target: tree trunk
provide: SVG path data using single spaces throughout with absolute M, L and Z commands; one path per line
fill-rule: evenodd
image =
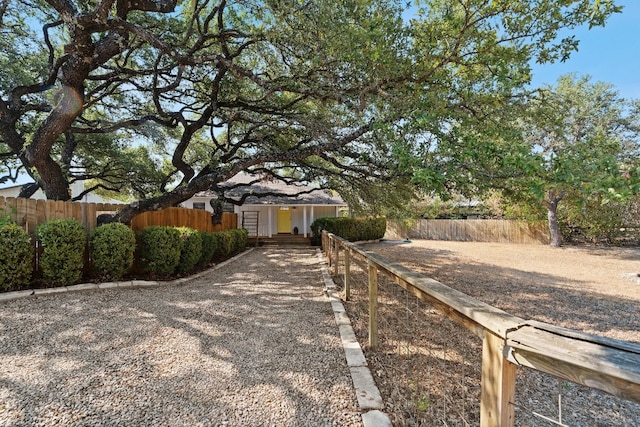
M 559 196 L 555 191 L 551 190 L 548 193 L 548 198 L 545 202 L 547 209 L 548 218 L 548 222 L 551 240 L 550 241 L 550 246 L 555 247 L 560 247 L 562 244 L 562 236 L 560 230 L 557 214 L 557 209 L 559 202 L 564 198 L 564 191 Z
M 173 190 L 152 198 L 134 202 L 128 205 L 115 215 L 114 220 L 126 224 L 130 224 L 133 218 L 142 212 L 159 210 L 174 206 L 190 198 L 198 192 L 211 188 L 214 184 L 227 179 L 234 175 L 238 171 L 233 171 L 226 175 L 220 175 L 214 173 L 194 178 L 188 185 L 180 186 Z

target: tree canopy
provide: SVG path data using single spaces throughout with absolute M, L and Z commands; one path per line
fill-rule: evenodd
M 458 133 L 485 135 L 497 132 L 500 123 L 508 120 L 506 105 L 521 97 L 530 77 L 530 61 L 546 62 L 565 59 L 578 45 L 573 37 L 558 39 L 558 31 L 584 24 L 601 25 L 620 8 L 609 0 L 530 1 L 418 0 L 412 3 L 391 0 L 303 1 L 267 0 L 138 0 L 88 0 L 0 0 L 0 153 L 7 175 L 19 166 L 29 173 L 50 199 L 69 199 L 68 185 L 76 179 L 91 179 L 95 187 L 130 192 L 140 199 L 118 214 L 125 223 L 139 212 L 176 204 L 203 190 L 211 188 L 241 171 L 278 175 L 292 173 L 301 180 L 349 191 L 354 202 L 378 197 L 392 183 L 406 186 L 416 165 L 436 170 L 424 162 L 435 145 L 457 137 Z M 426 172 L 419 179 L 439 183 L 437 174 Z
M 528 205 L 533 213 L 540 206 L 547 212 L 552 246 L 561 246 L 562 238 L 558 216 L 558 206 L 565 199 L 570 206 L 564 209 L 565 217 L 575 222 L 582 216 L 579 212 L 588 210 L 593 218 L 592 227 L 612 212 L 611 207 L 620 210 L 623 204 L 640 192 L 640 140 L 639 101 L 621 98 L 610 84 L 590 81 L 590 77 L 570 74 L 561 77 L 555 87 L 545 86 L 516 102 L 506 106 L 498 126 L 490 133 L 480 134 L 468 128 L 457 129 L 430 154 L 429 162 L 433 167 L 420 173 L 428 178 L 441 180 L 445 191 L 451 190 L 478 197 L 498 189 L 512 204 Z M 609 218 L 608 223 L 619 228 L 623 218 Z
M 602 205 L 629 199 L 640 191 L 640 135 L 639 102 L 622 99 L 611 85 L 601 82 L 591 83 L 589 76 L 566 75 L 559 79 L 555 88 L 545 87 L 531 105 L 530 118 L 524 124 L 524 140 L 529 150 L 530 173 L 517 180 L 517 188 L 528 196 L 540 201 L 547 208 L 552 245 L 559 246 L 562 240 L 558 220 L 558 204 L 569 197 L 579 209 L 593 202 Z

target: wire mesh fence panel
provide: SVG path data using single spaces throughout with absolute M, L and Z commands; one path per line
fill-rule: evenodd
M 430 425 L 459 426 L 482 425 L 551 426 L 640 426 L 640 381 L 639 345 L 632 341 L 617 340 L 534 320 L 518 317 L 472 297 L 468 294 L 417 273 L 414 269 L 390 262 L 373 251 L 363 251 L 359 247 L 341 242 L 340 257 L 337 250 L 332 255 L 334 280 L 342 285 L 349 276 L 350 292 L 345 305 L 386 405 L 385 409 L 396 426 L 423 426 Z M 595 389 L 608 390 L 619 398 Z M 559 379 L 556 375 L 579 383 Z
M 525 427 L 549 427 L 560 426 L 583 427 L 640 427 L 640 419 L 636 418 L 640 410 L 640 404 L 625 400 L 594 389 L 571 382 L 554 376 L 525 367 L 519 367 L 516 382 L 515 425 Z
M 385 401 L 386 410 L 395 426 L 472 426 L 479 425 L 480 380 L 482 343 L 480 339 L 446 318 L 439 312 L 406 291 L 383 274 L 378 274 L 378 345 L 376 349 L 368 348 L 368 285 L 367 266 L 360 259 L 350 263 L 351 297 L 346 306 L 357 335 L 365 348 L 367 360 Z M 343 274 L 336 277 L 336 283 L 343 283 Z

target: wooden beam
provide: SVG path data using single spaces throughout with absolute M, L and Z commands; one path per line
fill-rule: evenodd
M 378 344 L 378 272 L 376 267 L 373 263 L 369 263 L 368 266 L 369 308 L 369 347 L 373 349 L 377 348 Z
M 369 335 L 371 346 L 377 345 L 377 303 L 377 277 L 378 271 L 389 276 L 399 285 L 418 298 L 428 303 L 454 321 L 483 339 L 486 348 L 483 352 L 483 373 L 486 369 L 487 390 L 482 392 L 491 401 L 484 403 L 485 419 L 492 420 L 487 425 L 510 425 L 510 410 L 505 409 L 511 395 L 511 376 L 516 364 L 525 366 L 633 401 L 640 402 L 640 344 L 610 339 L 520 318 L 482 302 L 400 265 L 393 263 L 379 255 L 365 250 L 336 236 L 330 236 L 348 251 L 355 262 L 360 259 L 366 260 L 369 274 L 369 302 L 370 306 Z M 497 418 L 501 424 L 490 424 Z M 500 387 L 493 385 L 497 380 Z
M 338 274 L 339 269 L 340 253 L 340 245 L 338 241 L 334 241 L 335 257 L 333 266 L 334 268 L 334 274 L 332 275 L 337 276 Z
M 530 322 L 508 334 L 508 358 L 515 363 L 548 373 L 567 380 L 594 388 L 624 399 L 640 402 L 640 345 L 633 343 L 614 340 L 555 327 L 537 322 Z
M 345 301 L 350 301 L 350 288 L 351 284 L 350 265 L 351 252 L 349 248 L 345 248 L 344 255 L 344 295 Z
M 487 332 L 483 339 L 481 391 L 480 427 L 513 427 L 515 415 L 514 407 L 515 397 L 516 366 L 508 361 L 503 356 L 503 339 Z

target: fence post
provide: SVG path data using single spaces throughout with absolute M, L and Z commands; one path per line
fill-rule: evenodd
M 340 247 L 340 243 L 336 238 L 334 241 L 335 249 L 335 253 L 334 272 L 334 276 L 338 276 L 339 265 Z
M 516 366 L 505 359 L 502 353 L 503 339 L 486 331 L 483 340 L 481 385 L 481 404 L 480 427 L 514 427 L 514 413 Z
M 327 235 L 326 231 L 323 230 L 321 236 L 321 248 L 323 256 L 325 256 L 326 258 L 327 252 Z
M 333 259 L 333 240 L 331 236 L 327 234 L 327 253 L 328 265 L 329 269 L 332 265 Z
M 378 298 L 378 272 L 376 266 L 370 261 L 368 261 L 368 276 L 369 298 L 369 347 L 374 350 L 378 345 L 378 306 L 377 302 Z
M 345 248 L 344 255 L 344 281 L 345 301 L 347 301 L 350 299 L 350 248 Z

